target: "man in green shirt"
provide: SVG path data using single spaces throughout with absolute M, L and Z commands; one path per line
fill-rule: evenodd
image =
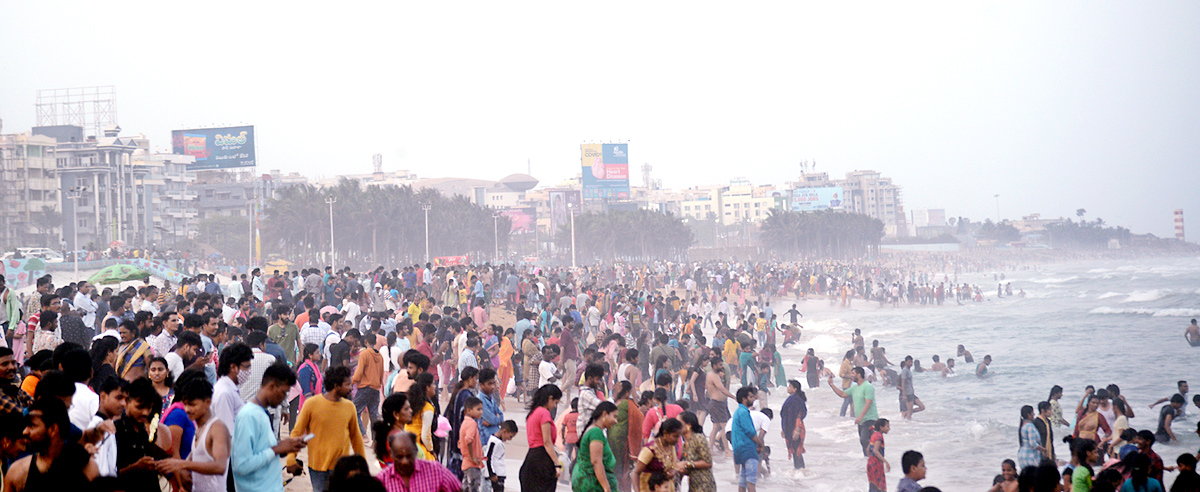
M 877 409 L 875 403 L 875 387 L 866 381 L 864 368 L 856 367 L 851 370 L 854 384 L 843 390 L 834 385 L 832 375 L 826 381 L 839 397 L 852 399 L 853 410 L 860 437 L 860 442 L 865 457 L 868 455 L 869 440 L 874 422 L 878 419 Z
M 293 316 L 291 307 L 285 304 L 276 304 L 273 313 L 276 322 L 268 328 L 268 335 L 271 340 L 280 346 L 283 350 L 289 366 L 295 367 L 298 354 L 301 349 L 298 327 L 292 322 Z

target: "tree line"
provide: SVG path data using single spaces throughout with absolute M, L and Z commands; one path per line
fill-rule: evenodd
M 884 225 L 882 221 L 863 214 L 833 211 L 797 212 L 772 209 L 762 223 L 760 239 L 764 247 L 778 254 L 790 257 L 815 257 L 848 258 L 860 257 L 876 252 L 884 234 Z
M 616 260 L 685 259 L 688 250 L 695 241 L 692 230 L 673 214 L 639 209 L 630 211 L 589 212 L 576 216 L 574 221 L 576 260 L 578 264 L 588 264 L 596 260 Z M 571 243 L 571 225 L 567 224 L 557 230 L 554 238 L 555 244 L 566 256 L 569 262 Z
M 327 263 L 330 249 L 330 206 L 326 199 L 333 199 L 333 243 L 339 264 L 391 266 L 424 262 L 426 252 L 424 203 L 428 205 L 429 257 L 470 255 L 472 261 L 490 261 L 497 244 L 503 257 L 508 242 L 512 222 L 507 216 L 493 217 L 498 210 L 478 205 L 461 196 L 445 196 L 436 190 L 392 185 L 363 185 L 358 181 L 343 179 L 336 186 L 323 188 L 303 183 L 281 188 L 266 203 L 260 214 L 260 230 L 264 255 L 274 253 L 309 264 Z M 200 241 L 227 244 L 218 237 L 205 237 L 203 226 Z M 234 245 L 228 245 L 234 250 L 221 252 L 236 258 L 242 256 Z M 248 248 L 243 234 L 241 250 Z

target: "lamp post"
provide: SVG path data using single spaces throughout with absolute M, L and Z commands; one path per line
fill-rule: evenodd
M 336 263 L 334 257 L 335 253 L 334 240 L 334 226 L 333 205 L 337 200 L 336 196 L 332 196 L 324 200 L 329 205 L 330 227 L 330 254 L 331 252 L 330 261 L 330 265 L 335 267 Z
M 1000 217 L 999 201 L 998 199 L 1000 195 L 995 193 L 994 197 L 996 201 L 997 221 L 996 220 L 997 226 L 1001 220 Z
M 501 262 L 499 261 L 498 246 L 498 219 L 503 215 L 499 213 L 493 213 L 494 225 L 494 240 L 495 244 L 494 249 L 494 260 L 497 264 Z
M 429 226 L 428 215 L 429 211 L 432 207 L 431 203 L 422 203 L 421 207 L 424 212 L 425 224 L 425 259 L 426 263 L 430 262 L 429 232 Z
M 576 268 L 577 265 L 576 260 L 576 245 L 575 234 L 574 205 L 572 202 L 567 204 L 571 222 L 571 250 L 572 268 Z
M 74 272 L 75 280 L 79 281 L 78 256 L 78 226 L 77 213 L 79 205 L 79 200 L 86 190 L 86 186 L 80 186 L 78 187 L 73 187 L 68 190 L 68 198 L 72 200 L 72 211 L 73 249 L 72 254 L 74 266 Z

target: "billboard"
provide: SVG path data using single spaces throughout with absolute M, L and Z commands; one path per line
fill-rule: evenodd
M 628 199 L 630 194 L 628 155 L 628 144 L 581 144 L 582 164 L 582 197 L 586 199 L 606 198 L 613 199 Z
M 502 215 L 509 218 L 511 223 L 510 233 L 517 234 L 534 233 L 536 225 L 536 207 L 525 207 L 523 208 L 511 208 L 500 210 Z
M 801 188 L 792 190 L 790 200 L 790 211 L 804 212 L 824 210 L 842 210 L 844 195 L 842 187 L 822 187 L 820 188 Z
M 569 225 L 570 217 L 570 210 L 567 204 L 571 204 L 576 210 L 580 210 L 581 204 L 581 193 L 577 190 L 554 190 L 549 192 L 551 221 L 550 222 L 550 232 L 551 236 L 556 234 L 560 226 L 564 227 Z
M 254 126 L 233 127 L 181 130 L 172 131 L 173 154 L 188 155 L 195 157 L 195 162 L 187 166 L 188 170 L 198 170 L 252 167 L 256 166 Z

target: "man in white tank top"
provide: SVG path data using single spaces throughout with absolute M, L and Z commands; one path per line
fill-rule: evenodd
M 177 389 L 182 392 L 180 399 L 184 404 L 188 416 L 194 420 L 197 428 L 190 456 L 185 459 L 168 459 L 157 462 L 156 467 L 157 471 L 164 474 L 177 474 L 185 469 L 191 473 L 192 492 L 223 492 L 227 490 L 226 466 L 229 460 L 230 434 L 224 423 L 214 417 L 210 411 L 213 389 L 212 385 L 204 379 L 190 381 L 185 387 Z

